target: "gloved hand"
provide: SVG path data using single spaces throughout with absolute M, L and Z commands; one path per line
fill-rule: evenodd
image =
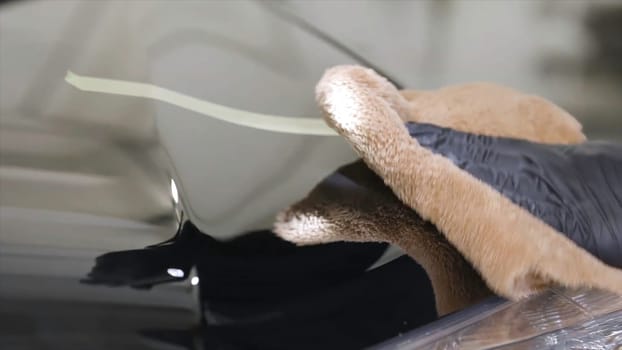
M 451 160 L 454 164 L 495 189 L 515 203 L 568 237 L 578 245 L 611 266 L 622 268 L 622 145 L 603 142 L 588 142 L 576 145 L 555 145 L 536 143 L 516 139 L 475 135 L 429 124 L 407 123 L 408 132 L 424 147 Z
M 622 271 L 604 263 L 569 238 L 579 232 L 577 242 L 612 264 L 616 264 L 615 250 L 609 250 L 608 237 L 614 237 L 619 221 L 601 220 L 615 229 L 587 236 L 585 226 L 579 231 L 572 226 L 567 231 L 563 226 L 573 222 L 570 214 L 611 211 L 619 201 L 619 195 L 595 198 L 594 188 L 575 194 L 576 182 L 554 184 L 549 192 L 540 193 L 538 188 L 551 187 L 551 178 L 560 180 L 578 164 L 584 169 L 610 162 L 594 161 L 590 153 L 594 146 L 577 147 L 577 155 L 568 156 L 572 146 L 551 156 L 555 163 L 527 157 L 495 156 L 499 163 L 480 170 L 483 175 L 520 159 L 532 164 L 533 168 L 526 167 L 521 176 L 528 176 L 514 185 L 503 183 L 498 175 L 490 175 L 491 183 L 500 180 L 501 192 L 459 166 L 459 160 L 435 152 L 423 146 L 409 133 L 407 122 L 426 122 L 476 134 L 510 137 L 550 144 L 579 144 L 585 141 L 580 124 L 566 112 L 544 99 L 490 84 L 467 84 L 421 94 L 400 92 L 385 79 L 371 70 L 354 66 L 339 66 L 326 71 L 316 88 L 316 99 L 327 123 L 348 142 L 370 168 L 402 203 L 417 213 L 421 219 L 430 222 L 465 259 L 477 270 L 488 287 L 497 294 L 515 300 L 543 290 L 553 285 L 596 288 L 622 294 Z M 378 210 L 369 210 L 359 201 L 349 203 L 340 201 L 329 212 L 315 211 L 316 206 L 307 202 L 303 209 L 294 204 L 277 217 L 275 232 L 287 240 L 304 244 L 343 240 L 388 241 L 407 249 L 415 247 L 431 252 L 449 277 L 459 286 L 464 286 L 456 269 L 444 264 L 443 250 L 434 249 L 443 243 L 421 230 L 422 225 L 396 227 L 390 223 L 404 222 L 403 211 L 392 212 L 392 207 L 383 205 L 383 199 Z M 491 153 L 479 148 L 465 158 L 466 164 L 478 164 L 475 160 Z M 606 175 L 591 181 L 610 181 L 619 170 L 605 170 Z M 582 226 L 599 222 L 577 217 Z M 558 220 L 563 232 L 547 223 Z M 494 139 L 481 138 L 483 148 Z M 513 188 L 516 202 L 505 192 Z M 616 150 L 607 150 L 599 153 L 612 155 Z M 357 229 L 366 235 L 352 235 Z M 470 293 L 456 293 L 468 299 Z M 549 169 L 539 170 L 545 164 L 549 164 Z M 543 147 L 539 149 L 554 149 L 559 146 Z M 478 288 L 474 282 L 470 290 Z M 398 234 L 389 232 L 398 228 Z M 575 198 L 573 203 L 563 202 Z M 525 209 L 521 202 L 533 210 Z

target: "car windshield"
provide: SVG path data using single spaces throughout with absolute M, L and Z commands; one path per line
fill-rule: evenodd
M 306 196 L 320 181 L 359 157 L 339 136 L 277 132 L 226 121 L 217 108 L 204 114 L 155 99 L 79 90 L 65 79 L 68 72 L 81 76 L 150 84 L 227 108 L 235 117 L 248 112 L 323 125 L 313 89 L 326 69 L 337 65 L 356 64 L 373 68 L 399 87 L 425 91 L 468 81 L 492 81 L 548 98 L 578 118 L 589 138 L 622 141 L 622 9 L 617 2 L 476 1 L 164 1 L 16 0 L 0 2 L 0 348 L 108 348 L 159 349 L 172 344 L 184 348 L 244 349 L 249 348 L 360 348 L 380 344 L 397 347 L 394 338 L 436 321 L 433 290 L 423 268 L 388 243 L 337 243 L 300 247 L 282 240 L 271 232 L 277 213 Z

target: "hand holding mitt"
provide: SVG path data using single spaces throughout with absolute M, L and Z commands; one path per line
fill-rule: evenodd
M 434 287 L 438 313 L 444 314 L 472 304 L 492 291 L 511 299 L 521 298 L 554 284 L 572 287 L 587 286 L 622 293 L 622 271 L 612 266 L 619 262 L 622 212 L 620 186 L 611 183 L 608 198 L 590 196 L 605 181 L 614 181 L 620 168 L 619 146 L 587 144 L 580 124 L 569 114 L 546 100 L 493 84 L 479 83 L 455 86 L 431 92 L 397 91 L 388 81 L 371 70 L 354 66 L 343 66 L 328 70 L 317 86 L 317 100 L 329 125 L 347 140 L 363 160 L 340 169 L 322 182 L 304 199 L 279 214 L 274 231 L 285 239 L 301 244 L 311 244 L 335 241 L 385 241 L 400 246 L 426 269 Z M 596 164 L 608 168 L 601 175 L 587 176 L 587 181 L 601 181 L 581 193 L 572 192 L 578 181 L 564 181 L 564 173 L 575 166 L 580 157 L 588 164 Z M 604 216 L 593 225 L 589 221 L 594 207 Z M 582 229 L 572 225 L 568 215 L 574 215 Z M 533 172 L 543 167 L 539 180 L 533 180 Z M 574 194 L 573 202 L 566 201 L 568 192 Z

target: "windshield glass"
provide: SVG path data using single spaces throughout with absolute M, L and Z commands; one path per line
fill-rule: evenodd
M 325 70 L 335 65 L 356 64 L 372 67 L 400 88 L 427 90 L 469 81 L 491 81 L 548 98 L 578 118 L 590 139 L 622 140 L 622 28 L 622 10 L 617 2 L 477 1 L 163 1 L 16 0 L 0 2 L 0 339 L 0 348 L 10 348 L 13 341 L 27 348 L 72 348 L 124 347 L 149 349 L 170 343 L 193 349 L 212 343 L 217 348 L 305 348 L 359 348 L 380 343 L 437 320 L 429 279 L 419 265 L 386 243 L 338 243 L 302 248 L 278 239 L 271 231 L 277 213 L 306 196 L 324 178 L 359 158 L 346 142 L 338 136 L 283 133 L 240 125 L 153 99 L 83 91 L 65 81 L 68 71 L 84 76 L 147 83 L 231 109 L 287 118 L 321 120 L 313 89 Z

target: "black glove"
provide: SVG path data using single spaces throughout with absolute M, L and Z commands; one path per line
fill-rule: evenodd
M 427 124 L 408 123 L 407 127 L 411 135 L 424 147 L 451 160 L 457 166 L 494 188 L 512 201 L 560 232 L 605 263 L 622 269 L 622 145 L 603 142 L 588 142 L 577 145 L 553 145 L 536 143 L 520 140 L 471 134 Z

